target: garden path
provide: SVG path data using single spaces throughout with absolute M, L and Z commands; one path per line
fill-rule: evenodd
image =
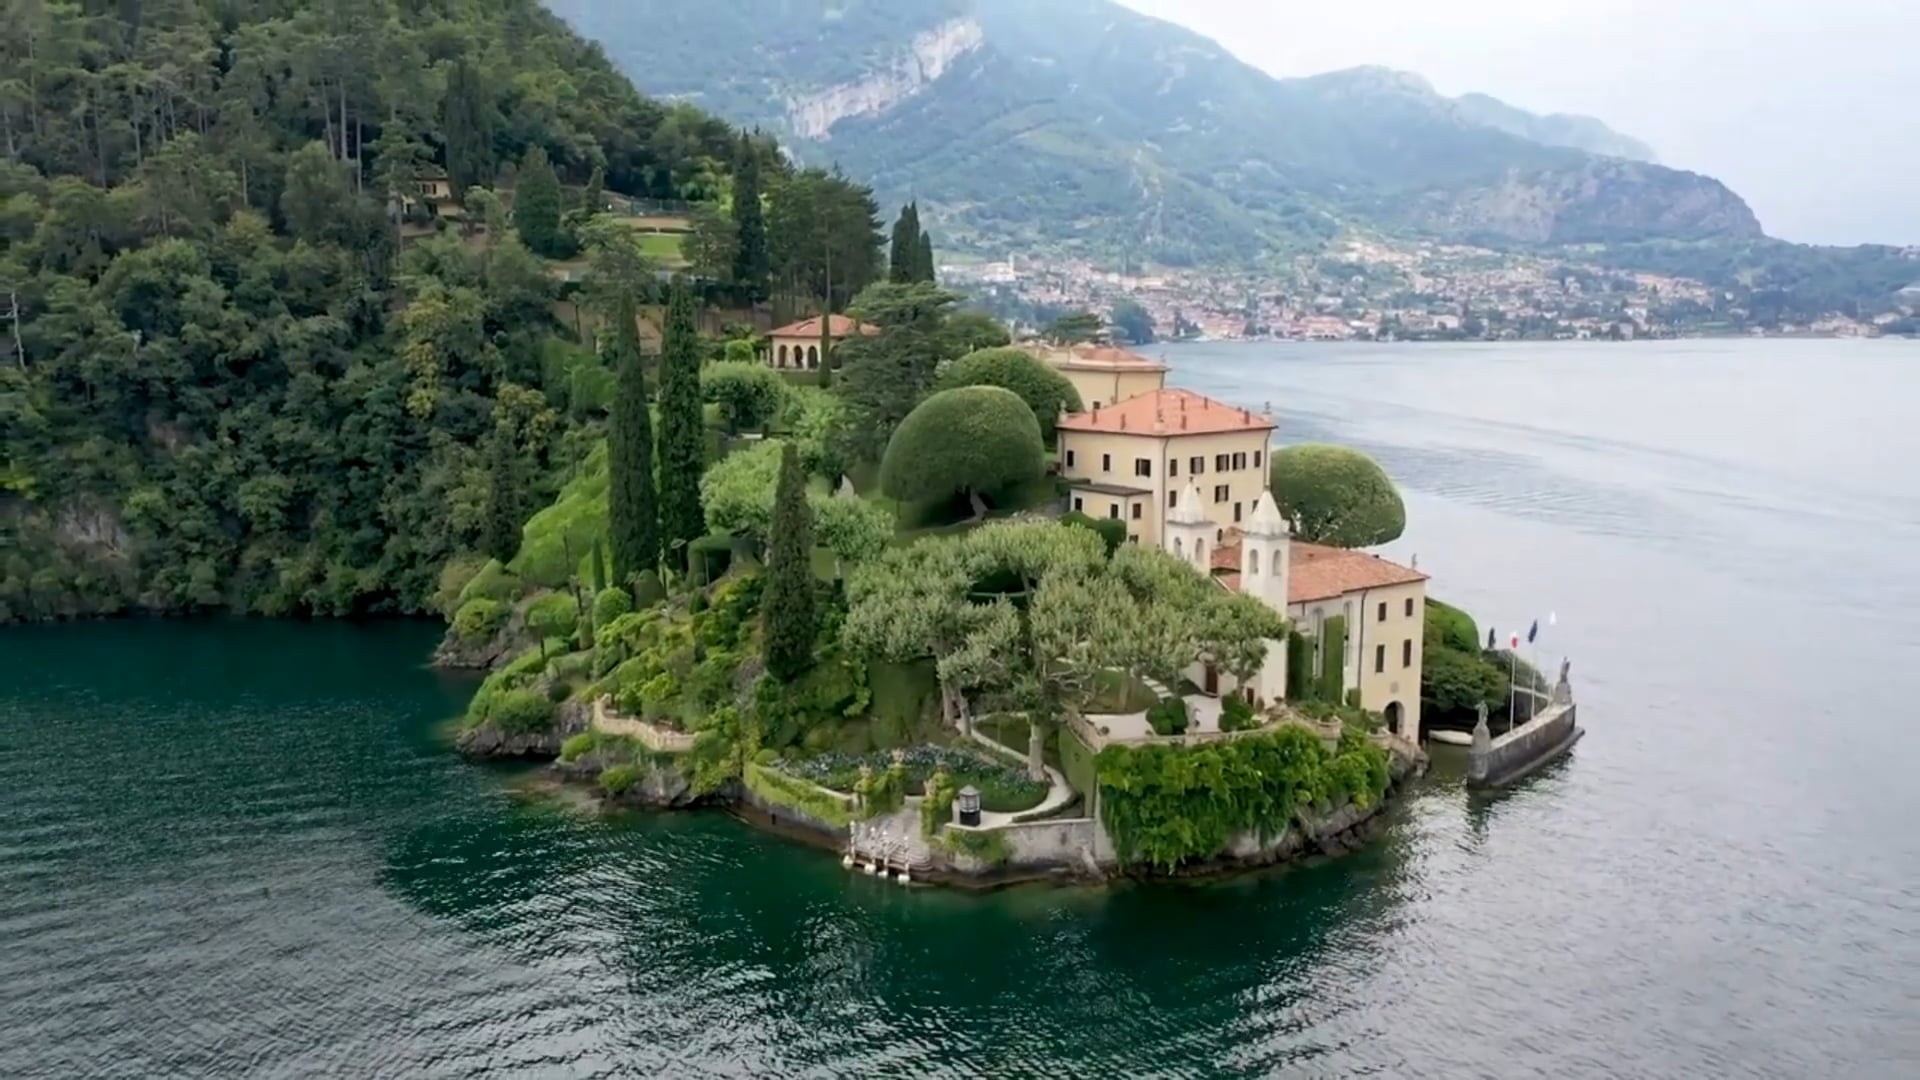
M 1040 803 L 1030 809 L 1014 812 L 994 812 L 982 810 L 980 828 L 995 828 L 1014 824 L 1017 819 L 1030 819 L 1046 815 L 1066 805 L 1076 797 L 1076 793 L 1056 768 L 1043 765 L 1050 784 L 1049 793 Z M 1001 756 L 1017 761 L 1024 767 L 1027 763 L 1026 755 L 1000 744 L 975 728 L 969 732 L 973 739 Z

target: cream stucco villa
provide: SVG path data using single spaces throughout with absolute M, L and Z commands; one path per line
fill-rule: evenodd
M 1318 643 L 1329 618 L 1345 619 L 1344 686 L 1358 689 L 1360 706 L 1383 715 L 1394 733 L 1417 743 L 1420 735 L 1420 687 L 1426 575 L 1372 554 L 1296 541 L 1267 486 L 1269 446 L 1276 424 L 1270 415 L 1221 402 L 1187 390 L 1157 388 L 1060 418 L 1059 469 L 1068 482 L 1070 507 L 1091 516 L 1125 520 L 1130 542 L 1155 546 L 1179 557 L 1226 588 L 1258 598 L 1287 616 L 1294 627 Z M 1207 694 L 1242 693 L 1262 703 L 1285 699 L 1287 657 L 1284 642 L 1271 641 L 1263 668 L 1247 686 L 1206 664 L 1189 675 Z
M 769 332 L 765 356 L 766 365 L 779 369 L 815 370 L 819 368 L 822 359 L 820 353 L 821 331 L 819 316 L 780 326 Z M 878 328 L 838 314 L 829 315 L 828 337 L 835 344 L 854 334 L 866 336 L 879 334 Z

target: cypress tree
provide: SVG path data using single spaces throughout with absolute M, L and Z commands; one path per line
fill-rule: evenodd
M 805 673 L 812 665 L 818 625 L 811 560 L 813 543 L 811 515 L 805 493 L 806 477 L 795 445 L 790 441 L 784 445 L 771 522 L 766 592 L 763 599 L 765 664 L 769 674 L 780 680 L 791 680 Z
M 824 389 L 832 386 L 832 371 L 831 360 L 833 345 L 833 339 L 831 333 L 831 308 L 823 310 L 820 318 L 821 326 L 819 347 L 820 361 L 818 385 Z
M 605 208 L 605 171 L 603 166 L 596 165 L 590 177 L 585 193 L 584 208 L 588 216 L 601 213 Z
M 592 548 L 592 581 L 593 595 L 596 599 L 608 586 L 609 582 L 604 543 L 601 538 L 595 537 Z
M 496 169 L 494 155 L 495 109 L 485 86 L 476 70 L 463 58 L 455 61 L 449 72 L 441 109 L 449 179 L 456 197 L 462 197 L 469 187 L 492 183 Z
M 653 462 L 654 444 L 645 377 L 632 302 L 628 299 L 618 305 L 612 359 L 616 373 L 616 391 L 609 427 L 609 530 L 614 582 L 625 584 L 643 572 L 653 571 L 659 563 L 660 537 Z
M 699 372 L 700 349 L 691 292 L 682 278 L 676 277 L 670 288 L 662 343 L 660 410 L 660 512 L 662 550 L 669 564 L 684 569 L 686 556 L 685 546 L 706 533 L 699 486 L 705 455 L 705 434 Z
M 489 499 L 483 541 L 487 554 L 504 565 L 510 562 L 518 552 L 522 537 L 522 500 L 520 494 L 519 469 L 511 435 L 504 427 L 495 430 L 489 439 L 487 457 Z
M 922 230 L 919 235 L 916 265 L 916 281 L 932 283 L 936 280 L 934 260 L 930 235 Z
M 758 157 L 749 141 L 743 136 L 734 180 L 733 213 L 737 236 L 734 271 L 734 280 L 751 302 L 765 301 L 770 289 L 770 261 L 766 225 L 761 203 L 762 187 Z
M 897 283 L 910 283 L 917 280 L 920 246 L 921 240 L 916 206 L 910 202 L 903 207 L 893 227 L 889 252 L 889 267 L 888 280 Z
M 563 257 L 567 254 L 560 226 L 560 185 L 543 148 L 534 145 L 527 152 L 518 173 L 513 209 L 515 225 L 524 244 L 537 254 L 551 258 Z

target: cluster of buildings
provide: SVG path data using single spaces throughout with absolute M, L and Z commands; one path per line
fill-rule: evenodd
M 1265 272 L 1165 268 L 1146 273 L 1106 270 L 1077 258 L 1034 258 L 942 267 L 942 279 L 989 299 L 1006 315 L 1066 309 L 1108 311 L 1123 298 L 1145 307 L 1161 337 L 1172 337 L 1176 324 L 1205 339 L 1358 340 L 1517 340 L 1624 339 L 1746 330 L 1750 313 L 1735 306 L 1732 298 L 1690 278 L 1615 270 L 1556 259 L 1438 243 L 1395 244 L 1373 239 L 1353 239 L 1317 255 L 1298 257 L 1287 269 Z M 1775 332 L 1862 337 L 1891 330 L 1901 315 L 1859 320 L 1835 313 L 1808 323 L 1775 327 Z
M 1276 426 L 1272 415 L 1165 385 L 1166 365 L 1114 347 L 1084 345 L 1067 348 L 1030 347 L 1074 383 L 1086 407 L 1058 423 L 1058 458 L 1073 510 L 1126 523 L 1129 542 L 1159 547 L 1192 565 L 1222 588 L 1259 598 L 1319 644 L 1329 619 L 1341 617 L 1346 628 L 1340 645 L 1345 687 L 1358 689 L 1360 706 L 1383 715 L 1394 734 L 1417 743 L 1420 737 L 1420 698 L 1426 574 L 1366 552 L 1329 547 L 1295 540 L 1268 486 L 1270 448 Z M 1244 686 L 1209 664 L 1190 674 L 1206 694 L 1241 693 L 1257 703 L 1285 700 L 1287 682 L 1285 642 L 1269 641 L 1266 664 Z

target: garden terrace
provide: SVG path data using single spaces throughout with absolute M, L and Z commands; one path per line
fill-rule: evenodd
M 923 795 L 927 779 L 943 765 L 957 786 L 971 785 L 980 791 L 983 809 L 994 812 L 1019 812 L 1038 806 L 1048 793 L 1049 784 L 1030 779 L 1020 767 L 964 748 L 921 745 L 903 750 L 907 795 Z M 778 759 L 768 767 L 834 791 L 853 793 L 863 765 L 877 775 L 886 771 L 894 763 L 891 752 L 856 753 L 828 752 L 807 757 Z

